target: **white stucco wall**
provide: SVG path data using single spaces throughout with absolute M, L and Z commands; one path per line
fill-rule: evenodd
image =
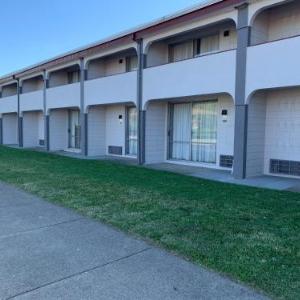
M 285 160 L 300 161 L 300 141 L 299 137 L 300 121 L 300 89 L 289 89 L 289 90 L 269 92 L 267 96 L 265 140 L 265 162 L 264 167 L 265 173 L 269 173 L 269 163 L 270 159 L 280 159 Z
M 26 93 L 33 92 L 39 90 L 43 90 L 44 84 L 42 77 L 38 77 L 40 78 L 28 79 L 30 80 L 25 80 L 21 83 L 22 87 L 22 93 Z
M 288 37 L 300 34 L 300 5 L 299 1 L 292 1 L 294 2 L 286 3 L 282 4 L 268 7 L 269 6 L 262 6 L 267 9 L 257 14 L 253 20 L 252 37 L 252 43 L 257 43 L 270 41 Z M 252 14 L 253 7 L 252 9 L 253 3 L 250 7 L 250 17 Z M 273 1 L 275 3 L 279 1 Z
M 216 165 L 219 166 L 220 160 L 220 155 L 234 155 L 234 136 L 235 114 L 235 109 L 233 101 L 231 97 L 227 95 L 222 95 L 218 97 L 218 114 L 217 121 L 218 119 L 217 132 L 217 158 Z M 222 114 L 222 110 L 227 110 L 228 114 L 227 121 L 223 122 Z
M 57 150 L 64 150 L 68 148 L 68 111 L 66 110 L 52 110 L 50 113 L 49 137 L 50 139 L 49 144 L 50 142 L 50 150 L 54 151 Z
M 220 93 L 229 93 L 230 95 L 234 95 L 235 89 L 235 76 L 236 54 L 235 50 L 223 52 L 209 55 L 151 68 L 145 69 L 144 74 L 144 79 L 143 98 L 144 104 L 149 100 L 181 97 L 195 95 L 202 95 Z
M 131 102 L 136 103 L 137 93 L 137 71 L 130 72 L 116 75 L 90 80 L 85 82 L 85 106 L 100 104 L 105 104 L 127 102 Z
M 265 136 L 266 105 L 266 93 L 259 93 L 254 95 L 251 99 L 249 104 L 248 121 L 248 129 L 247 152 L 247 177 L 258 176 L 263 174 L 264 172 Z
M 41 112 L 25 112 L 23 115 L 23 146 L 26 147 L 35 147 L 39 146 L 39 139 L 43 140 L 44 138 L 44 126 L 43 113 Z
M 108 146 L 121 146 L 122 148 L 122 154 L 125 155 L 125 106 L 123 105 L 115 105 L 113 106 L 108 106 L 107 105 L 105 118 L 106 122 L 105 134 L 106 140 L 106 154 L 108 154 Z M 123 121 L 121 124 L 119 121 L 119 115 L 123 115 Z
M 80 84 L 78 83 L 72 83 L 74 84 L 70 84 L 52 88 L 47 89 L 47 105 L 47 109 L 57 108 L 76 107 L 80 107 Z
M 12 144 L 18 144 L 18 121 L 17 114 L 13 113 L 11 114 L 4 114 L 2 115 L 3 129 L 3 144 L 9 145 Z
M 288 39 L 282 40 L 260 45 L 249 47 L 247 57 L 247 67 L 246 96 L 248 97 L 254 91 L 267 88 L 286 87 L 300 85 L 300 70 L 298 62 L 299 58 L 300 40 L 300 36 Z
M 20 110 L 21 112 L 25 111 L 42 110 L 43 110 L 44 105 L 43 104 L 43 92 L 41 89 L 40 91 L 36 91 L 23 94 L 20 95 Z
M 0 98 L 0 114 L 3 113 L 8 113 L 17 112 L 18 110 L 18 100 L 16 95 L 14 96 L 5 97 Z
M 101 106 L 103 107 L 93 107 L 89 109 L 88 114 L 88 155 L 91 156 L 105 155 L 106 153 L 106 143 L 105 139 L 106 135 L 106 110 L 105 106 Z
M 17 94 L 17 85 L 16 83 L 14 84 L 10 84 L 2 87 L 2 97 L 8 97 L 13 96 Z
M 154 102 L 149 104 L 146 113 L 146 119 L 145 142 L 145 161 L 147 164 L 164 162 L 167 157 L 167 109 L 168 105 L 164 102 Z

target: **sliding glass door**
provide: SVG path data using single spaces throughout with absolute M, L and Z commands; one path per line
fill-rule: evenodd
M 138 124 L 137 117 L 137 109 L 134 107 L 129 107 L 127 111 L 127 154 L 129 155 L 136 156 L 137 154 L 137 122 Z
M 215 163 L 216 161 L 217 125 L 217 101 L 208 101 L 206 102 L 200 102 L 180 104 L 174 104 L 173 108 L 172 119 L 171 152 L 171 159 L 192 161 L 194 162 Z

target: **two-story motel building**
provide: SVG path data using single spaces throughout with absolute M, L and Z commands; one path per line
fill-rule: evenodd
M 300 177 L 300 1 L 264 0 L 220 0 L 210 2 L 63 55 L 0 78 L 0 142 L 5 145 L 18 145 L 25 148 L 43 147 L 49 151 L 74 151 L 86 156 L 105 156 L 110 155 L 134 158 L 141 164 L 168 162 L 231 170 L 236 178 L 244 178 L 261 174 Z

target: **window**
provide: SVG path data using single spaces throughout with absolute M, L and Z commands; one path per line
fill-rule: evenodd
M 217 101 L 207 101 L 205 102 L 200 102 L 180 104 L 175 104 L 173 107 L 173 120 L 171 120 L 172 131 L 170 140 L 171 158 L 174 159 L 208 163 L 216 163 L 217 126 Z
M 177 44 L 171 45 L 169 49 L 169 57 L 170 62 L 175 62 L 190 58 L 194 57 L 193 56 L 193 41 L 187 41 L 189 42 L 185 42 Z
M 127 111 L 127 128 L 126 132 L 127 138 L 126 154 L 134 156 L 138 155 L 137 154 L 137 139 L 138 141 L 137 134 L 138 134 L 137 129 L 138 120 L 137 119 L 137 109 L 134 107 L 129 107 Z
M 212 35 L 204 37 L 198 40 L 197 39 L 197 44 L 196 55 L 199 55 L 216 51 L 220 50 L 219 49 L 219 35 L 217 34 L 213 35 Z
M 127 57 L 126 60 L 126 70 L 127 72 L 136 71 L 138 68 L 138 57 L 136 56 L 130 56 L 132 57 Z
M 77 71 L 72 71 L 67 73 L 68 79 L 68 84 L 70 84 L 74 83 L 79 82 L 79 72 Z

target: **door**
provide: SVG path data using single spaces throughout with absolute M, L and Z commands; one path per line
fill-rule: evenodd
M 71 148 L 80 149 L 80 134 L 79 115 L 79 111 L 75 110 L 70 110 L 69 113 L 69 148 Z
M 172 124 L 172 134 L 170 143 L 171 155 L 172 159 L 182 160 L 207 163 L 216 163 L 217 128 L 217 101 L 208 101 L 206 102 L 200 102 L 180 104 L 175 104 L 173 107 L 173 120 L 171 120 Z
M 137 128 L 137 122 L 138 124 L 137 117 L 137 109 L 134 107 L 129 107 L 127 113 L 127 154 L 129 155 L 136 156 L 137 154 Z

